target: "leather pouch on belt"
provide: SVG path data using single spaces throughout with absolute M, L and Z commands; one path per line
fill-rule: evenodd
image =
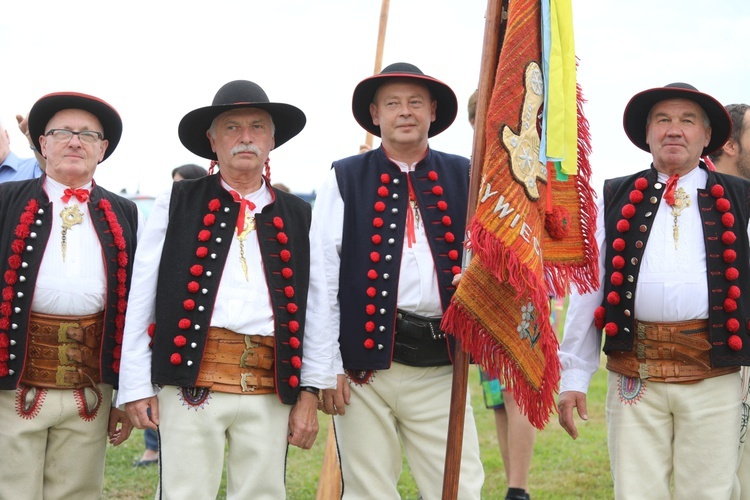
M 426 318 L 403 312 L 399 310 L 394 341 L 394 347 L 393 360 L 409 366 L 421 367 L 442 366 L 451 364 L 444 333 L 439 328 L 439 319 Z

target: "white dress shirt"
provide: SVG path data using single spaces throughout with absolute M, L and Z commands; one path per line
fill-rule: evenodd
M 705 189 L 708 175 L 704 169 L 696 168 L 679 179 L 675 189 L 682 188 L 690 195 L 691 204 L 678 216 L 679 237 L 676 249 L 673 234 L 674 217 L 671 213 L 671 208 L 662 197 L 643 255 L 636 286 L 633 314 L 637 320 L 653 322 L 673 322 L 708 318 L 708 292 L 705 245 L 699 208 L 697 203 L 698 189 Z M 602 332 L 594 326 L 594 312 L 603 301 L 603 286 L 598 291 L 581 295 L 575 289 L 571 292 L 565 324 L 564 337 L 560 347 L 559 356 L 562 366 L 560 392 L 569 391 L 587 392 L 591 378 L 598 368 L 601 355 Z M 597 200 L 598 209 L 596 239 L 599 250 L 599 282 L 603 284 L 606 257 L 603 198 Z M 668 178 L 666 174 L 658 173 L 658 181 L 665 185 Z
M 52 226 L 50 235 L 40 267 L 31 307 L 35 313 L 73 316 L 94 314 L 105 310 L 107 285 L 102 248 L 89 214 L 89 208 L 86 202 L 80 202 L 72 196 L 67 203 L 63 203 L 62 198 L 67 187 L 51 178 L 46 176 L 44 188 L 51 202 L 52 218 Z M 82 222 L 71 227 L 66 232 L 66 254 L 64 260 L 62 253 L 62 219 L 60 213 L 65 207 L 76 205 L 82 214 Z M 139 210 L 139 222 L 138 233 L 142 232 L 145 220 Z M 81 187 L 90 191 L 93 186 L 93 181 Z

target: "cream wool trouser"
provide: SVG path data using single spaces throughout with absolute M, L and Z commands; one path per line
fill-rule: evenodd
M 99 499 L 103 486 L 107 434 L 113 387 L 100 383 L 101 405 L 89 422 L 80 416 L 82 411 L 86 415 L 86 407 L 80 397 L 81 391 L 68 389 L 39 389 L 29 388 L 24 402 L 19 401 L 23 385 L 15 390 L 0 391 L 0 489 L 0 500 L 65 500 L 74 499 L 78 500 Z M 99 398 L 93 389 L 87 388 L 83 390 L 88 408 L 93 411 Z M 19 416 L 16 404 L 27 405 L 29 412 L 25 417 Z M 42 391 L 35 407 L 29 407 L 37 391 Z
M 453 370 L 452 366 L 420 368 L 393 363 L 390 369 L 376 372 L 370 382 L 362 386 L 351 384 L 351 404 L 347 406 L 345 415 L 333 417 L 342 470 L 344 500 L 385 499 L 401 499 L 396 488 L 402 466 L 402 447 L 423 500 L 441 499 L 443 483 Z M 458 498 L 462 500 L 479 499 L 484 479 L 483 466 L 480 459 L 477 432 L 469 399 L 467 397 Z
M 159 393 L 160 484 L 155 498 L 186 500 L 215 499 L 220 487 L 225 455 L 225 445 L 228 444 L 227 467 L 227 500 L 277 500 L 285 498 L 285 465 L 287 450 L 288 423 L 291 407 L 280 402 L 276 394 L 252 395 L 240 395 L 211 391 L 203 403 L 191 406 L 185 402 L 180 387 L 166 386 Z
M 732 492 L 739 452 L 740 418 L 740 378 L 736 372 L 690 384 L 661 383 L 644 381 L 609 372 L 607 398 L 608 445 L 616 499 L 630 500 L 699 499 L 729 499 Z M 674 491 L 670 493 L 670 480 L 673 476 Z
M 748 422 L 750 418 L 750 367 L 742 367 L 741 374 L 742 385 L 741 389 L 742 415 L 740 424 L 740 454 L 737 471 L 737 479 L 735 483 L 732 495 L 732 500 L 750 500 L 750 445 L 746 444 L 750 436 Z

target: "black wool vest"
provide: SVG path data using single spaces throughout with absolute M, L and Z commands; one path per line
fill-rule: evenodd
M 2 301 L 0 305 L 0 389 L 15 389 L 19 383 L 26 355 L 29 320 L 32 300 L 40 266 L 51 232 L 52 218 L 58 216 L 60 202 L 51 203 L 43 187 L 46 175 L 37 179 L 0 184 L 0 256 L 0 268 L 2 272 Z M 132 202 L 94 184 L 87 203 L 90 216 L 102 249 L 106 276 L 106 301 L 100 360 L 101 381 L 118 388 L 121 349 L 128 292 L 132 273 L 132 264 L 136 246 L 138 218 L 137 206 Z
M 439 294 L 444 311 L 456 289 L 451 283 L 455 273 L 460 273 L 468 196 L 469 162 L 467 158 L 431 150 L 417 165 L 414 171 L 407 174 L 389 160 L 382 147 L 375 150 L 338 161 L 333 164 L 340 192 L 345 205 L 339 286 L 340 312 L 341 316 L 339 339 L 344 368 L 355 371 L 385 369 L 390 367 L 393 353 L 399 277 L 409 202 L 409 183 L 413 187 L 437 272 Z M 446 350 L 450 348 L 446 339 Z
M 156 384 L 191 387 L 195 385 L 201 364 L 219 285 L 234 233 L 239 207 L 227 190 L 222 187 L 219 174 L 175 183 L 171 195 L 169 219 L 158 276 L 152 364 L 152 382 Z M 295 404 L 299 389 L 310 266 L 309 230 L 311 221 L 311 206 L 296 196 L 273 189 L 274 200 L 255 216 L 256 225 L 266 281 L 258 285 L 268 289 L 274 314 L 276 391 L 281 401 L 286 404 Z
M 709 291 L 709 333 L 712 346 L 710 356 L 712 367 L 750 365 L 750 292 L 747 286 L 750 274 L 747 227 L 750 215 L 750 181 L 708 170 L 708 179 L 705 189 L 698 190 L 697 201 L 700 209 L 706 252 L 707 279 Z M 636 312 L 634 308 L 636 288 L 641 261 L 665 187 L 657 178 L 657 171 L 653 168 L 633 175 L 605 181 L 603 193 L 605 210 L 606 249 L 603 309 L 605 316 L 597 324 L 605 328 L 604 351 L 632 351 L 634 345 Z M 701 163 L 700 167 L 706 169 L 705 164 Z

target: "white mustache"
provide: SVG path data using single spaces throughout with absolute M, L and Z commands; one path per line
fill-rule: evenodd
M 256 145 L 252 144 L 240 144 L 231 150 L 231 155 L 233 156 L 240 153 L 245 152 L 251 152 L 257 155 L 257 156 L 261 156 L 261 150 Z

